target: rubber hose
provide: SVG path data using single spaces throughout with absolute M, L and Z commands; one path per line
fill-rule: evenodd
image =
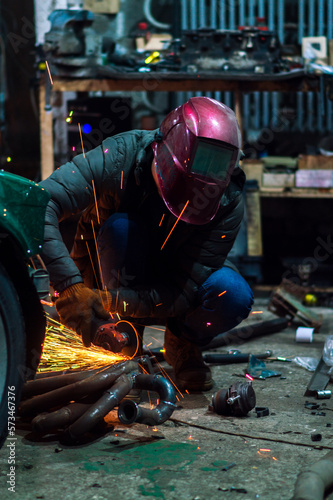
M 327 454 L 327 455 L 304 471 L 299 474 L 295 486 L 294 496 L 291 500 L 323 500 L 326 489 L 333 485 L 333 450 Z
M 145 0 L 144 2 L 143 11 L 144 9 L 144 14 L 149 23 L 155 27 L 161 29 L 165 29 L 167 30 L 171 28 L 170 24 L 162 23 L 157 21 L 153 16 L 151 12 L 151 0 Z

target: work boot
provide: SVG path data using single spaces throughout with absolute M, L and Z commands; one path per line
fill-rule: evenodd
M 168 364 L 173 367 L 175 375 L 175 384 L 181 389 L 191 392 L 198 392 L 210 390 L 213 385 L 213 381 L 210 368 L 204 363 L 201 351 L 198 346 L 184 339 L 176 337 L 167 327 L 165 332 L 164 349 L 164 357 Z

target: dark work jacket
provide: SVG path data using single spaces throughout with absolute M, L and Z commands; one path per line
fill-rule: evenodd
M 52 286 L 59 292 L 73 284 L 84 281 L 88 285 L 92 284 L 89 274 L 91 268 L 88 247 L 92 253 L 95 246 L 94 237 L 103 223 L 114 213 L 119 212 L 141 214 L 151 239 L 152 270 L 149 281 L 139 286 L 119 286 L 117 291 L 111 290 L 114 302 L 126 305 L 126 316 L 141 318 L 165 318 L 182 316 L 195 307 L 198 287 L 215 271 L 222 267 L 236 237 L 243 215 L 243 203 L 242 190 L 246 177 L 239 167 L 235 170 L 230 183 L 222 198 L 218 212 L 212 221 L 203 225 L 193 225 L 179 221 L 162 250 L 161 245 L 167 237 L 176 220 L 168 210 L 159 196 L 151 173 L 152 153 L 151 143 L 155 140 L 155 131 L 134 130 L 108 138 L 99 146 L 84 155 L 79 155 L 53 172 L 49 178 L 39 184 L 52 195 L 46 213 L 45 238 L 42 256 L 49 272 Z M 59 230 L 59 221 L 75 214 L 81 214 L 73 250 L 70 257 Z M 95 189 L 98 208 L 97 214 L 94 190 Z

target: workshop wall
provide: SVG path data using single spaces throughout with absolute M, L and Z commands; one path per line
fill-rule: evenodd
M 0 152 L 0 167 L 32 179 L 39 175 L 39 127 L 38 104 L 35 76 L 35 57 L 34 53 L 35 41 L 33 0 L 27 0 L 23 2 L 8 0 L 0 0 L 0 29 L 2 62 L 0 95 L 1 95 L 0 107 L 1 111 L 0 126 L 1 133 Z M 5 121 L 3 115 L 5 111 Z

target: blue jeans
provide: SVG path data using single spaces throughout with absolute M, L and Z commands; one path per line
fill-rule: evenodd
M 199 288 L 196 300 L 197 307 L 192 311 L 179 318 L 165 318 L 165 322 L 174 334 L 199 345 L 205 345 L 216 336 L 233 328 L 249 315 L 253 302 L 253 295 L 248 283 L 235 271 L 225 266 L 213 273 Z M 150 265 L 150 258 L 151 244 L 147 234 L 147 229 L 138 217 L 120 213 L 111 216 L 103 225 L 100 230 L 97 241 L 104 283 L 108 289 L 115 289 L 122 286 L 130 287 L 147 283 L 151 272 Z M 159 324 L 162 320 L 151 318 L 135 318 L 134 322 L 142 325 Z

